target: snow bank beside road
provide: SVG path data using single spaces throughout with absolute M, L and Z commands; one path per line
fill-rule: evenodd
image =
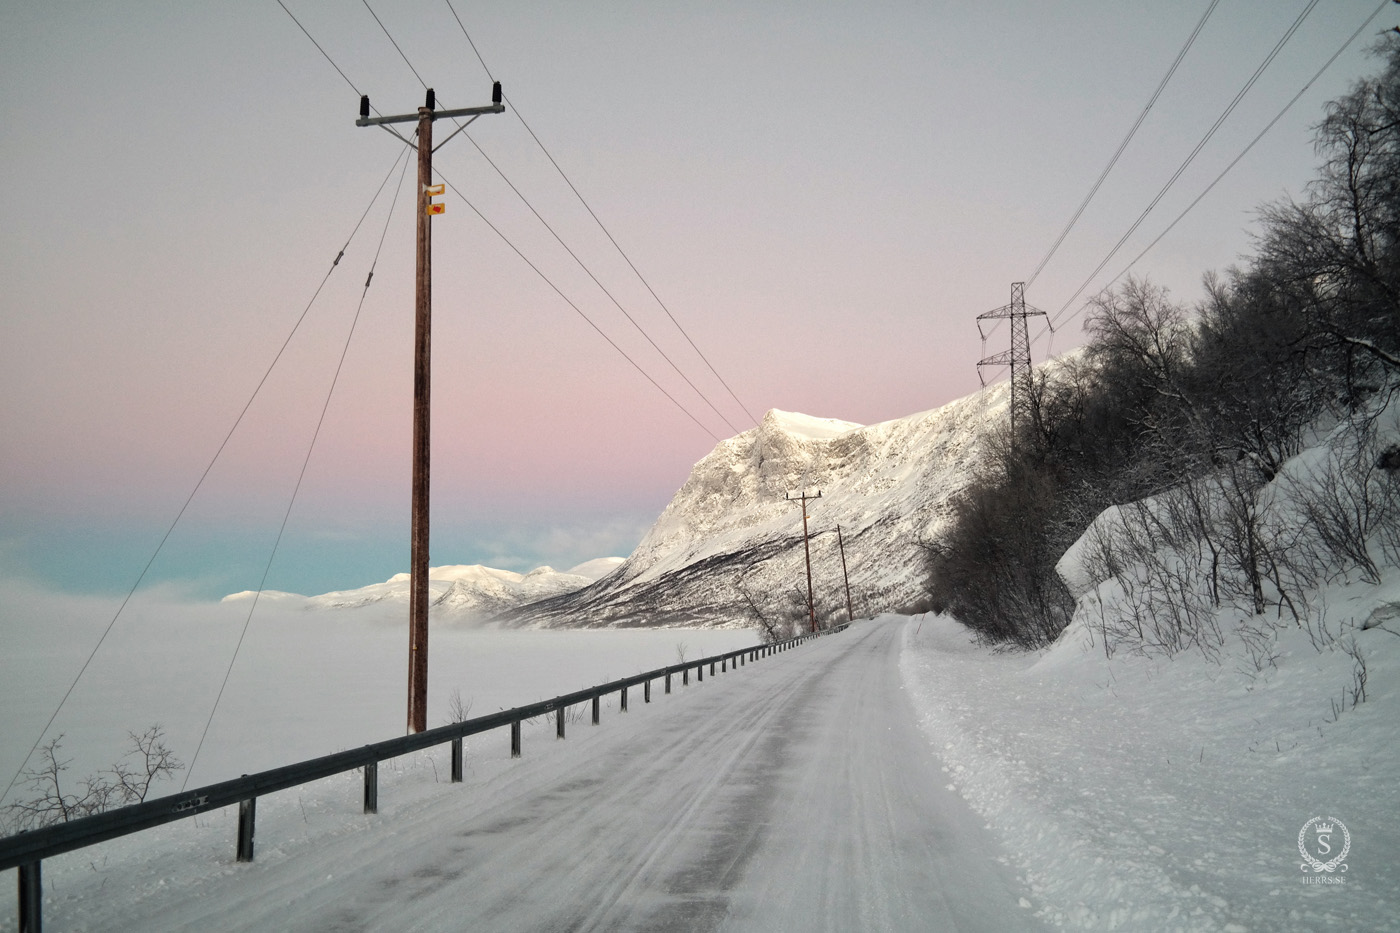
M 1109 660 L 1071 639 L 1042 654 L 1000 653 L 974 645 L 963 627 L 947 618 L 929 616 L 910 620 L 900 669 L 926 735 L 947 767 L 948 781 L 1004 840 L 1040 917 L 1052 923 L 1082 929 L 1269 931 L 1273 930 L 1400 930 L 1400 749 L 1395 740 L 1400 711 L 1400 638 L 1376 629 L 1355 632 L 1368 666 L 1368 701 L 1335 716 L 1332 705 L 1353 682 L 1355 662 L 1339 647 L 1319 653 L 1300 629 L 1280 631 L 1277 668 L 1261 674 L 1228 658 L 1217 664 L 1189 654 L 1172 660 L 1119 657 Z M 1352 838 L 1346 872 L 1327 875 L 1342 884 L 1306 884 L 1297 842 L 1300 829 L 1316 815 L 1344 823 Z M 1367 598 L 1400 602 L 1400 578 Z

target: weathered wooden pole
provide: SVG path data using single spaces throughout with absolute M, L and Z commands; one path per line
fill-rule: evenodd
M 414 114 L 371 117 L 368 96 L 361 96 L 359 126 L 380 126 L 418 150 L 418 180 L 416 237 L 414 397 L 413 403 L 408 692 L 407 730 L 410 734 L 427 730 L 427 681 L 428 667 L 429 551 L 431 295 L 431 217 L 444 211 L 444 204 L 431 202 L 432 195 L 443 193 L 443 186 L 432 185 L 432 124 L 436 118 L 471 117 L 449 139 L 482 114 L 504 112 L 500 83 L 494 82 L 491 106 L 436 111 L 434 90 L 427 89 L 425 105 Z M 389 128 L 389 124 L 417 122 L 416 141 L 411 143 Z
M 799 497 L 785 496 L 790 500 L 796 499 L 801 502 L 804 534 L 804 548 L 806 567 L 810 629 L 811 633 L 816 631 L 816 620 L 811 568 L 808 523 L 806 503 L 809 498 L 814 499 L 822 497 L 820 489 L 815 496 L 808 496 L 804 489 L 803 493 Z
M 435 96 L 429 89 L 426 105 L 418 110 L 418 184 L 416 238 L 414 396 L 413 408 L 410 591 L 410 634 L 408 684 L 408 733 L 418 733 L 427 729 L 428 622 L 429 594 L 429 553 L 431 334 L 431 222 L 429 189 L 432 185 L 432 131 Z
M 840 526 L 837 524 L 838 538 L 838 544 L 841 556 L 843 572 L 843 577 L 848 606 L 848 623 L 853 622 L 853 611 L 846 560 L 844 552 L 844 545 Z

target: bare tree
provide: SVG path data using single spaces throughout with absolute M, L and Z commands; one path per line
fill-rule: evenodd
M 132 764 L 127 764 L 125 759 L 114 764 L 110 771 L 121 805 L 144 802 L 154 781 L 171 776 L 186 767 L 164 743 L 164 733 L 160 724 L 154 724 L 142 733 L 127 732 L 132 743 L 127 758 L 132 759 Z
M 61 759 L 62 733 L 39 748 L 40 764 L 23 772 L 24 781 L 33 796 L 13 802 L 4 808 L 5 822 L 17 831 L 68 821 L 145 800 L 154 782 L 169 777 L 185 767 L 164 743 L 162 726 L 155 724 L 142 733 L 128 733 L 132 743 L 126 755 L 109 769 L 87 777 L 69 786 L 64 775 L 73 759 Z

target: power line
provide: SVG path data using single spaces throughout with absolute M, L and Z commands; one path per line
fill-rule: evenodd
M 0 795 L 0 801 L 10 792 L 33 754 L 63 708 L 143 581 L 245 417 L 322 291 L 330 276 L 334 272 L 404 154 L 400 153 L 357 222 L 257 384 L 237 417 L 176 514 L 151 555 L 103 631 L 93 648 L 68 687 L 16 772 Z
M 370 6 L 367 0 L 362 0 L 364 5 L 396 50 L 425 89 L 428 87 L 411 62 L 384 25 L 382 21 Z
M 481 147 L 469 133 L 464 134 L 481 155 L 570 256 L 633 326 L 686 383 L 735 434 L 741 432 L 714 404 L 709 398 L 680 368 L 612 294 L 542 216 Z
M 475 140 L 469 133 L 464 133 L 466 137 L 497 174 L 533 215 L 554 238 L 565 251 L 661 357 L 721 420 L 736 435 L 740 430 L 727 418 L 709 398 L 626 309 L 534 206 L 519 188 Z M 381 29 L 422 84 L 427 86 L 406 55 L 366 0 L 361 0 L 375 18 Z
M 527 258 L 521 250 L 504 235 L 495 225 L 490 222 L 480 210 L 457 189 L 455 185 L 438 169 L 437 173 L 453 190 L 482 221 L 513 251 L 554 291 L 606 341 L 616 350 L 639 372 L 669 400 L 713 439 L 717 441 L 721 439 L 712 430 L 707 427 L 692 413 L 670 393 L 664 388 L 615 342 L 590 318 L 571 300 L 566 296 L 560 288 L 556 285 L 532 262 Z M 314 39 L 294 16 L 292 18 L 332 66 L 344 77 L 344 73 L 334 61 Z M 412 147 L 412 143 L 399 137 L 408 147 Z M 353 88 L 353 83 L 346 78 Z M 280 6 L 282 0 L 278 0 Z M 400 56 L 403 54 L 400 48 Z M 418 73 L 414 69 L 415 76 Z M 398 48 L 396 42 L 394 47 Z M 381 29 L 384 28 L 381 22 Z M 392 36 L 389 37 L 392 43 Z
M 181 791 L 187 786 L 249 629 L 252 618 L 264 589 L 318 439 L 356 329 L 392 216 L 394 207 L 402 188 L 411 159 L 405 159 L 395 197 L 391 201 L 379 242 L 328 390 L 314 431 L 257 589 L 254 596 L 231 658 L 182 784 Z
M 649 373 L 608 336 L 606 332 L 584 312 L 534 263 L 465 196 L 441 171 L 437 169 L 437 174 L 474 213 L 571 308 L 582 318 L 611 346 L 670 401 L 717 442 L 721 439 L 653 378 Z
M 1054 255 L 1085 210 L 1135 135 L 1220 1 L 1212 0 L 1147 103 L 1107 164 L 1060 234 L 1025 283 L 1027 287 L 1033 285 L 1035 280 Z
M 1157 205 L 1197 156 L 1301 25 L 1317 4 L 1319 0 L 1310 0 L 1306 6 L 1256 69 L 1248 80 L 1148 205 L 1094 270 L 1049 321 L 1052 326 L 1059 322 L 1064 313 L 1089 284 L 1101 271 Z
M 360 97 L 360 91 L 339 67 L 323 48 L 281 0 L 275 0 L 279 5 L 313 44 L 352 89 L 356 95 Z
M 756 424 L 758 420 L 737 395 L 663 301 L 617 241 L 525 119 L 519 108 L 507 96 L 506 100 L 511 106 L 512 111 L 575 196 L 677 329 L 734 401 L 751 421 Z M 473 52 L 491 80 L 495 79 L 450 0 L 445 0 Z
M 1121 279 L 1186 217 L 1262 139 L 1313 85 L 1332 64 L 1345 52 L 1384 9 L 1395 0 L 1383 0 L 1374 10 L 1308 80 L 1304 85 L 1197 197 L 1153 240 L 1115 276 L 1100 289 L 1099 295 Z M 1067 322 L 1083 312 L 1087 305 L 1083 305 L 1064 320 Z M 1038 341 L 1048 330 L 1043 329 L 1037 333 L 1032 342 Z

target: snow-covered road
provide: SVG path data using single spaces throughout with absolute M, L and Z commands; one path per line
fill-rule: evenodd
M 663 694 L 658 682 L 649 706 L 634 691 L 630 713 L 607 709 L 600 729 L 583 719 L 569 725 L 569 741 L 556 741 L 551 721 L 526 730 L 524 759 L 502 759 L 496 746 L 505 736 L 487 736 L 472 752 L 476 770 L 462 786 L 381 779 L 379 815 L 360 816 L 348 801 L 323 805 L 313 813 L 326 830 L 307 832 L 311 817 L 284 803 L 275 819 L 259 808 L 258 859 L 249 866 L 231 863 L 231 838 L 218 832 L 221 850 L 201 876 L 170 886 L 145 877 L 123 895 L 108 888 L 109 908 L 90 911 L 93 928 L 343 930 L 1015 930 L 1035 927 L 996 844 L 963 800 L 949 790 L 901 686 L 898 665 L 904 621 L 872 622 L 728 673 Z

